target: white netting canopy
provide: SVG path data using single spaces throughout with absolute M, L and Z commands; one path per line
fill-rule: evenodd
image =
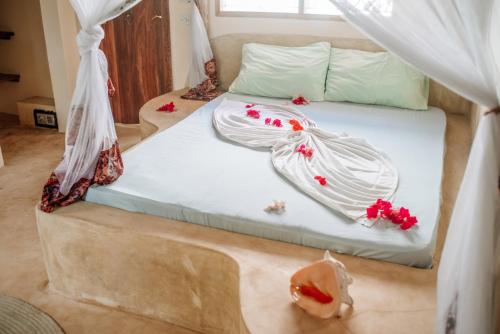
M 77 40 L 80 56 L 80 63 L 68 117 L 64 157 L 45 186 L 42 198 L 42 209 L 49 212 L 53 210 L 55 205 L 64 205 L 69 204 L 82 197 L 90 184 L 95 183 L 108 183 L 115 179 L 121 174 L 122 166 L 110 103 L 107 93 L 108 69 L 106 57 L 99 47 L 101 40 L 105 37 L 101 24 L 119 15 L 141 1 L 139 0 L 70 0 L 79 20 L 81 27 Z
M 422 0 L 416 1 L 394 0 L 331 0 L 347 19 L 384 47 L 433 78 L 463 96 L 478 104 L 491 109 L 500 106 L 500 65 L 496 63 L 490 37 L 493 21 L 500 19 L 500 14 L 493 18 L 500 6 L 493 0 Z M 495 236 L 498 226 L 498 184 L 500 165 L 500 124 L 494 112 L 482 118 L 478 127 L 464 178 L 452 216 L 439 269 L 437 327 L 438 333 L 492 333 L 493 288 L 495 257 Z

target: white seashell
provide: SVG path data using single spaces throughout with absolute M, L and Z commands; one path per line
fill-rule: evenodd
M 274 201 L 263 210 L 269 213 L 277 213 L 279 214 L 285 211 L 285 203 L 284 201 L 272 200 Z

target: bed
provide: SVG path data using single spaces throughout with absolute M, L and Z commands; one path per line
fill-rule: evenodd
M 111 185 L 92 187 L 86 197 L 87 201 L 123 209 L 250 235 L 345 253 L 417 267 L 427 268 L 431 266 L 439 217 L 441 181 L 443 166 L 446 119 L 443 110 L 432 107 L 426 112 L 387 107 L 359 105 L 346 103 L 318 102 L 298 108 L 325 130 L 363 138 L 389 155 L 399 171 L 400 181 L 394 197 L 394 204 L 409 207 L 419 219 L 418 228 L 403 232 L 391 224 L 377 224 L 370 228 L 354 222 L 330 209 L 303 193 L 274 170 L 268 150 L 247 148 L 222 138 L 212 126 L 212 113 L 224 99 L 250 102 L 279 104 L 290 103 L 285 100 L 226 94 L 207 104 L 173 127 L 157 134 L 124 153 L 123 157 L 126 168 L 124 175 Z M 285 200 L 287 210 L 281 214 L 273 214 L 262 210 L 273 200 Z
M 179 98 L 186 90 L 168 93 L 148 101 L 141 109 L 140 116 L 143 141 L 124 153 L 125 175 L 111 187 L 92 188 L 87 199 L 97 201 L 97 197 L 115 198 L 116 204 L 131 206 L 127 210 L 88 201 L 80 202 L 48 214 L 36 209 L 37 225 L 51 290 L 74 300 L 96 303 L 165 321 L 203 333 L 291 333 L 372 332 L 375 325 L 381 332 L 391 332 L 395 328 L 410 328 L 416 332 L 431 332 L 433 327 L 436 269 L 451 209 L 467 159 L 470 131 L 467 115 L 472 104 L 431 80 L 429 104 L 436 107 L 427 112 L 415 112 L 398 109 L 347 104 L 313 103 L 305 108 L 319 125 L 333 131 L 341 131 L 362 137 L 389 154 L 399 169 L 401 183 L 398 191 L 405 191 L 407 199 L 397 192 L 396 203 L 405 203 L 419 217 L 421 226 L 411 234 L 395 230 L 382 230 L 346 223 L 330 211 L 296 189 L 270 168 L 270 154 L 218 139 L 218 144 L 242 159 L 259 159 L 262 163 L 254 166 L 256 172 L 265 174 L 270 185 L 260 183 L 265 195 L 240 194 L 238 199 L 213 190 L 206 196 L 207 183 L 194 184 L 195 181 L 217 178 L 226 182 L 214 185 L 224 190 L 230 186 L 229 179 L 240 183 L 239 189 L 255 188 L 246 175 L 243 181 L 223 170 L 209 174 L 205 161 L 193 154 L 187 155 L 188 147 L 179 147 L 180 138 L 189 135 L 182 129 L 191 123 L 203 129 L 211 143 L 218 138 L 208 136 L 213 129 L 206 125 L 208 115 L 221 100 L 205 105 L 199 101 L 189 101 Z M 192 203 L 185 199 L 189 194 L 208 207 L 213 204 L 244 203 L 244 209 L 235 216 L 242 227 L 249 227 L 256 233 L 251 223 L 261 224 L 259 234 L 275 220 L 274 227 L 279 220 L 298 224 L 287 233 L 279 233 L 272 239 L 292 241 L 303 236 L 301 240 L 359 255 L 375 258 L 368 250 L 379 253 L 385 248 L 386 262 L 338 253 L 333 255 L 345 264 L 354 279 L 352 291 L 356 306 L 342 313 L 342 318 L 319 322 L 290 305 L 289 278 L 297 269 L 322 257 L 323 250 L 290 243 L 207 227 L 217 221 L 220 227 L 230 228 L 220 218 L 223 213 L 212 206 L 212 219 L 187 209 Z M 250 42 L 297 46 L 326 40 L 320 36 L 231 34 L 213 38 L 211 42 L 217 63 L 221 90 L 226 90 L 239 72 L 242 44 Z M 174 206 L 178 214 L 195 216 L 203 220 L 201 225 L 165 218 L 163 212 L 145 215 L 143 204 L 161 210 L 161 200 L 183 201 L 186 207 Z M 196 178 L 191 170 L 188 178 L 185 164 L 173 166 L 174 173 L 158 166 L 158 161 L 137 157 L 147 148 L 167 160 L 176 151 L 180 161 L 197 163 Z M 135 168 L 158 190 L 155 194 L 159 204 L 140 196 L 146 189 L 130 190 Z M 332 46 L 380 52 L 380 47 L 367 40 L 332 39 Z M 282 216 L 270 216 L 262 210 L 273 199 L 280 199 L 283 194 L 294 198 L 282 198 L 287 201 L 287 212 Z M 427 270 L 391 263 L 387 255 L 398 255 L 398 259 L 414 266 L 429 267 L 440 211 L 441 215 L 433 269 Z M 351 234 L 342 234 L 337 230 L 335 243 L 321 235 L 319 218 L 328 216 L 327 228 L 342 227 Z M 445 110 L 447 122 L 445 173 L 431 165 L 442 165 L 444 114 L 438 109 Z M 170 114 L 156 112 L 157 107 L 174 100 L 179 110 Z M 418 136 L 420 142 L 397 152 L 395 145 L 402 142 Z M 197 151 L 211 156 L 223 154 L 208 146 L 204 142 Z M 304 205 L 315 208 L 314 216 L 299 220 Z M 165 177 L 164 185 L 155 184 L 153 170 Z M 443 175 L 442 206 L 439 211 L 440 180 Z M 242 213 L 252 212 L 258 219 L 243 219 Z M 256 98 L 225 95 L 221 98 L 236 98 L 252 101 Z M 317 224 L 314 231 L 302 227 L 311 221 Z M 355 253 L 352 245 L 364 248 L 365 254 Z M 192 183 L 181 184 L 173 185 L 182 177 Z M 328 105 L 336 107 L 326 113 L 322 108 Z M 230 167 L 243 163 L 232 158 Z M 409 171 L 419 172 L 418 182 Z M 202 134 L 191 131 L 190 136 L 196 137 Z M 269 189 L 275 189 L 281 193 L 269 193 Z M 416 263 L 416 253 L 422 262 Z M 125 188 L 129 193 L 122 197 Z M 420 192 L 433 199 L 424 198 Z

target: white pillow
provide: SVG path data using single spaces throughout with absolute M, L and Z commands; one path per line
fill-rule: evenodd
M 330 56 L 330 42 L 320 42 L 302 47 L 288 47 L 251 43 L 244 45 L 242 51 L 242 61 L 239 74 L 229 88 L 229 92 L 252 95 L 282 98 L 292 98 L 300 95 L 312 101 L 324 101 L 325 84 Z

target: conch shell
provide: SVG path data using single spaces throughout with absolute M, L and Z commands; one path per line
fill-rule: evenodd
M 352 283 L 352 279 L 347 273 L 344 265 L 332 257 L 328 251 L 326 251 L 323 259 L 301 269 L 294 274 L 290 280 L 290 292 L 295 303 L 311 315 L 325 319 L 335 316 L 339 316 L 340 307 L 342 303 L 352 306 L 354 302 L 348 292 L 348 285 Z

